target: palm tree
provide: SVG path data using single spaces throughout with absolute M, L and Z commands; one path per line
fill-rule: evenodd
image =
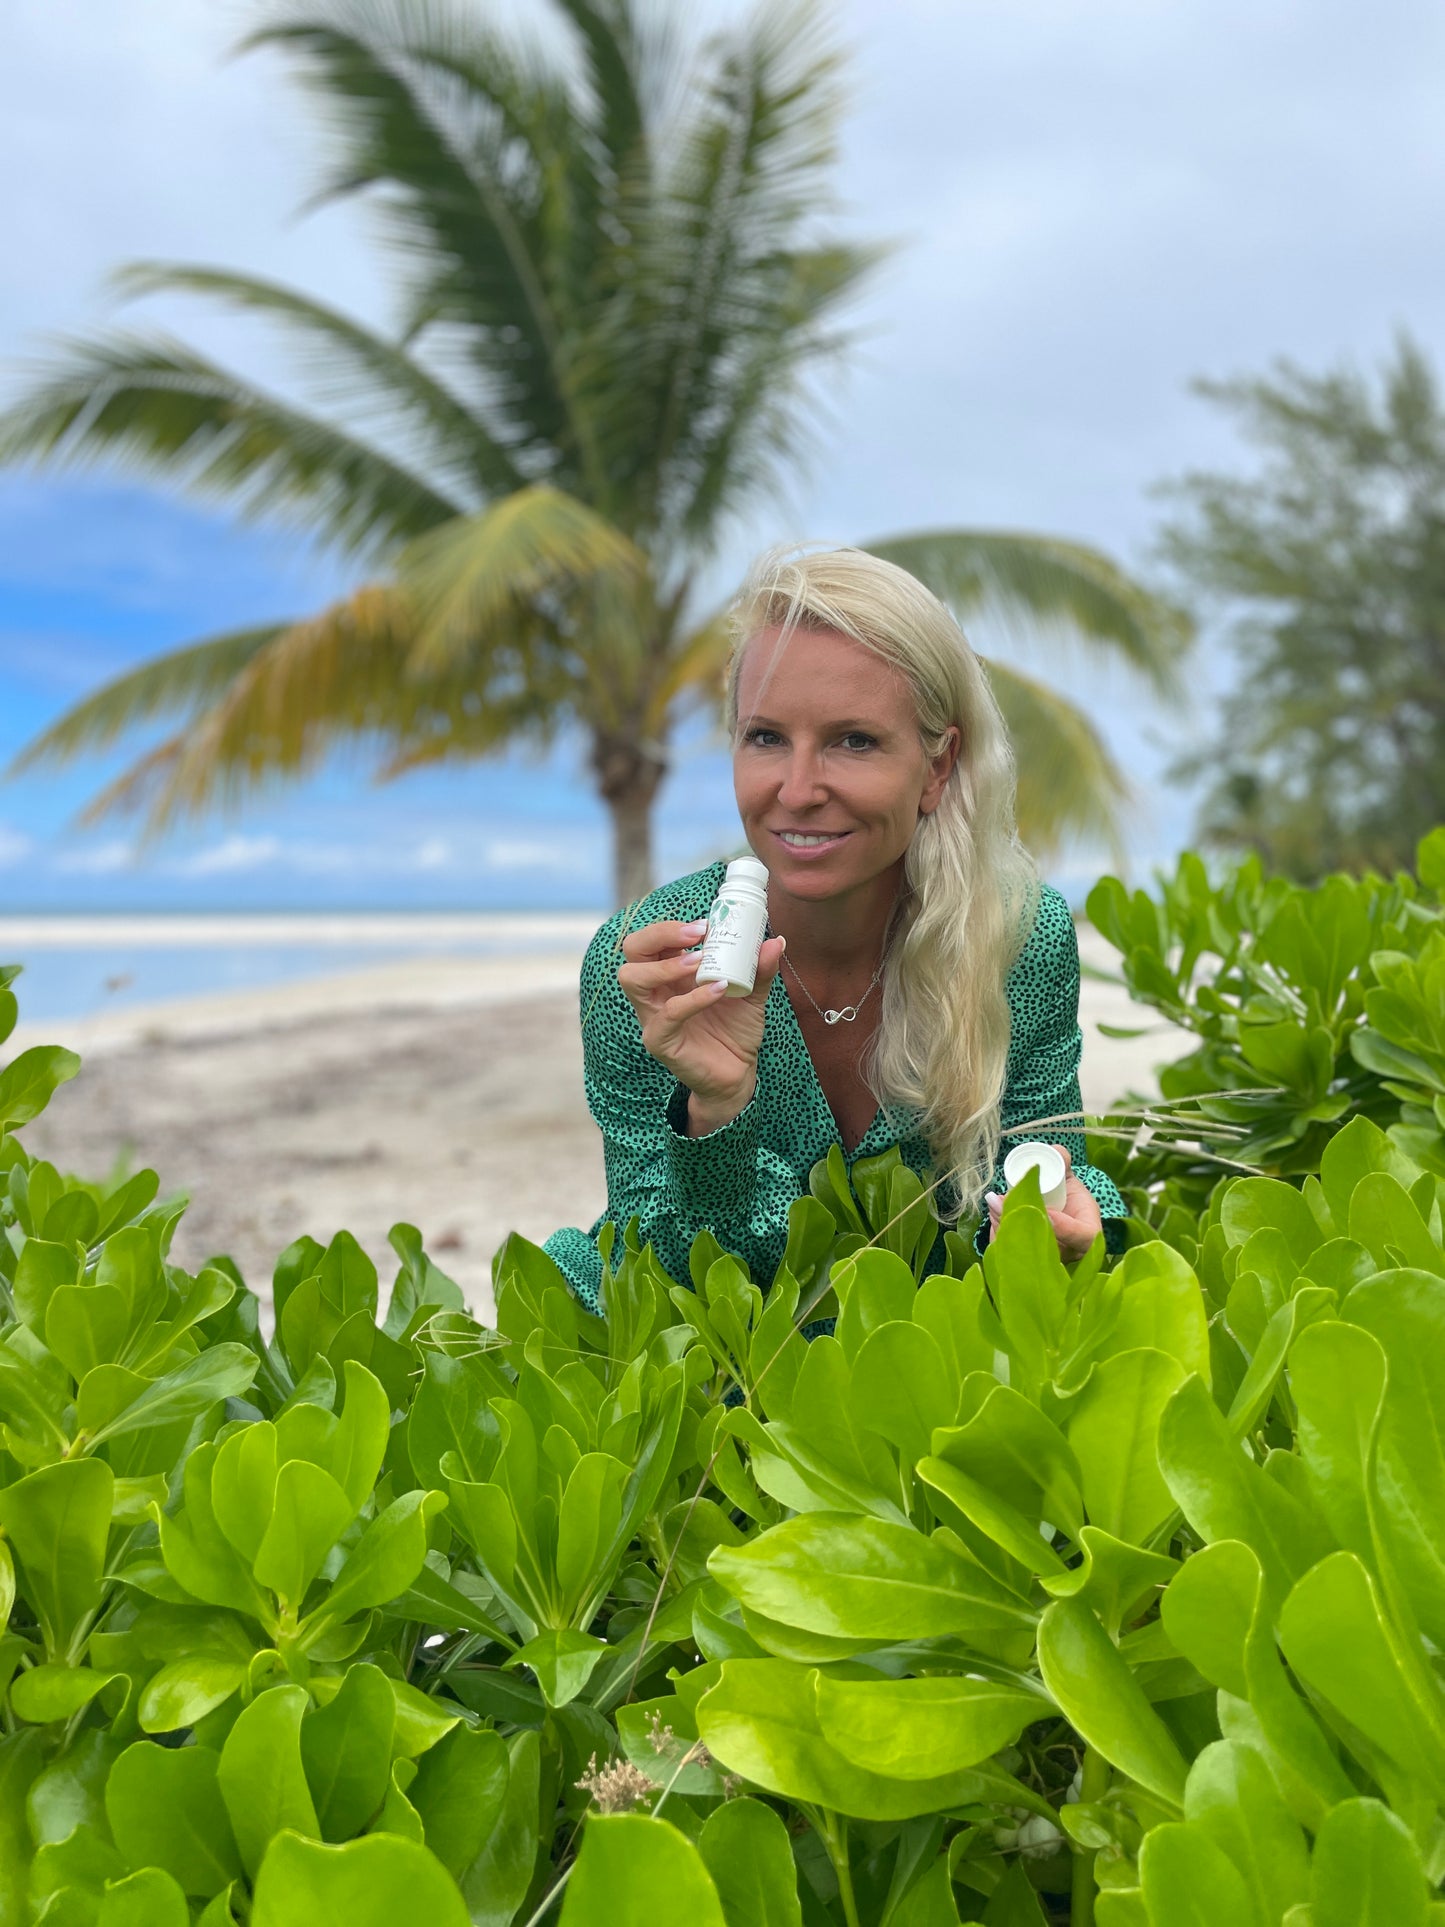
M 366 195 L 377 217 L 399 301 L 395 328 L 379 333 L 305 293 L 226 269 L 141 263 L 121 277 L 127 293 L 186 292 L 277 323 L 302 353 L 318 401 L 302 408 L 167 338 L 123 332 L 73 343 L 0 418 L 0 460 L 75 463 L 109 457 L 248 514 L 287 518 L 362 564 L 367 584 L 319 613 L 204 639 L 104 685 L 27 746 L 17 767 L 66 760 L 162 721 L 171 729 L 88 808 L 141 808 L 150 830 L 312 768 L 342 741 L 363 748 L 382 777 L 580 728 L 613 827 L 615 893 L 624 902 L 650 887 L 652 808 L 682 709 L 712 693 L 727 640 L 722 615 L 698 610 L 698 582 L 723 533 L 796 456 L 810 403 L 809 374 L 846 343 L 836 317 L 882 250 L 840 242 L 820 230 L 839 108 L 839 63 L 810 0 L 783 0 L 696 50 L 639 0 L 551 0 L 570 44 L 551 54 L 493 32 L 482 5 L 453 0 L 317 0 L 276 17 L 250 41 L 286 50 L 325 110 L 334 156 L 323 196 Z M 867 544 L 918 573 L 964 615 L 988 605 L 1033 622 L 1058 623 L 1166 690 L 1183 636 L 1180 620 L 1093 549 L 1035 536 L 944 531 Z M 1084 715 L 1012 667 L 992 667 L 1024 770 L 1021 823 L 1037 847 L 1079 830 L 1110 833 L 1125 784 Z

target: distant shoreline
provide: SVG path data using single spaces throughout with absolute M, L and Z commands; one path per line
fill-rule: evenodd
M 302 944 L 517 943 L 585 941 L 605 917 L 605 910 L 502 912 L 212 912 L 208 911 L 0 914 L 0 961 L 8 961 L 26 949 L 98 949 L 117 944 L 147 947 Z

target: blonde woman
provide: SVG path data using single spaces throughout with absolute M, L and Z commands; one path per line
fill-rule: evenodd
M 598 1308 L 601 1271 L 595 1233 L 635 1217 L 668 1272 L 686 1282 L 690 1243 L 704 1225 L 766 1280 L 783 1253 L 790 1202 L 806 1192 L 809 1169 L 836 1142 L 849 1162 L 896 1144 L 913 1170 L 946 1178 L 938 1195 L 948 1216 L 979 1217 L 980 1242 L 999 1218 L 1001 1133 L 1011 1125 L 1079 1110 L 1078 948 L 1065 900 L 1040 882 L 1014 831 L 1014 771 L 1003 725 L 980 664 L 948 610 L 906 571 L 858 550 L 764 557 L 738 598 L 728 692 L 736 797 L 748 845 L 768 870 L 768 931 L 752 996 L 729 1000 L 720 982 L 697 986 L 695 949 L 724 870 L 721 862 L 667 885 L 601 927 L 581 973 L 587 1100 L 604 1137 L 608 1209 L 592 1232 L 558 1231 L 547 1246 L 586 1304 Z M 1050 1215 L 1065 1259 L 1081 1258 L 1109 1219 L 1109 1244 L 1120 1243 L 1125 1206 L 1107 1175 L 1086 1165 L 1081 1132 L 1044 1128 L 1072 1165 L 1064 1205 Z

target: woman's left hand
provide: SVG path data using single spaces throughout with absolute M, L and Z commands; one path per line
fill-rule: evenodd
M 1048 1210 L 1048 1216 L 1056 1234 L 1062 1259 L 1067 1263 L 1077 1262 L 1087 1255 L 1095 1239 L 1102 1231 L 1102 1219 L 1097 1201 L 1082 1181 L 1073 1175 L 1071 1156 L 1066 1147 L 1056 1146 L 1068 1169 L 1065 1201 L 1061 1208 Z M 986 1197 L 990 1218 L 990 1238 L 997 1236 L 1004 1199 L 991 1191 Z

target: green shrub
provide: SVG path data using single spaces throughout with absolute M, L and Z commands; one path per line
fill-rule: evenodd
M 1311 888 L 1264 875 L 1257 858 L 1246 859 L 1213 883 L 1198 855 L 1185 853 L 1173 878 L 1161 878 L 1157 897 L 1105 877 L 1088 896 L 1089 919 L 1120 954 L 1122 979 L 1133 997 L 1199 1039 L 1198 1047 L 1160 1072 L 1160 1091 L 1175 1109 L 1173 1137 L 1183 1130 L 1179 1117 L 1194 1111 L 1213 1127 L 1212 1150 L 1243 1167 L 1295 1179 L 1318 1172 L 1324 1149 L 1344 1123 L 1360 1115 L 1378 1124 L 1421 1167 L 1445 1176 L 1445 827 L 1421 841 L 1416 876 L 1334 876 Z M 1100 1138 L 1099 1159 L 1119 1180 L 1142 1225 L 1177 1238 L 1207 1204 L 1228 1164 L 1136 1143 L 1133 1101 L 1118 1107 L 1114 1145 Z
M 944 1927 L 951 1922 L 1353 1927 L 1427 1921 L 1445 1868 L 1445 1456 L 1445 1182 L 1364 1114 L 1332 1133 L 1305 1183 L 1231 1178 L 1208 1199 L 1194 1264 L 1163 1239 L 1065 1268 L 1032 1181 L 1012 1194 L 983 1263 L 954 1235 L 946 1274 L 921 1277 L 937 1229 L 927 1200 L 895 1155 L 815 1170 L 776 1278 L 760 1283 L 703 1233 L 684 1290 L 629 1236 L 607 1251 L 605 1323 L 583 1312 L 544 1253 L 513 1237 L 496 1258 L 496 1330 L 478 1326 L 407 1226 L 392 1233 L 400 1267 L 382 1316 L 375 1269 L 350 1237 L 295 1243 L 276 1266 L 274 1336 L 226 1260 L 190 1276 L 167 1257 L 176 1219 L 146 1172 L 107 1192 L 28 1157 L 16 1136 L 76 1060 L 27 1051 L 0 1078 L 0 1596 L 0 1922 L 386 1927 L 401 1921 L 578 1927 Z M 798 1326 L 828 1309 L 836 1329 L 806 1344 Z

